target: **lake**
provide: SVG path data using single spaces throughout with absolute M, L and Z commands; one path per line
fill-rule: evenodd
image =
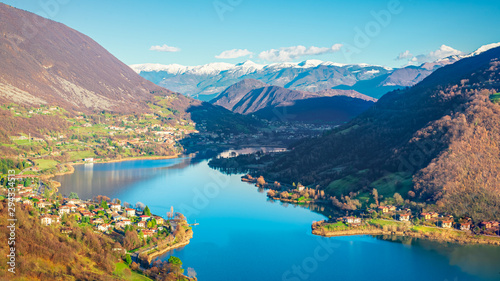
M 60 192 L 67 195 L 71 192 L 77 192 L 82 200 L 103 194 L 133 204 L 141 202 L 149 206 L 153 213 L 164 217 L 172 205 L 175 211 L 184 213 L 190 223 L 200 223 L 193 228 L 194 236 L 189 245 L 160 257 L 165 261 L 171 254 L 180 257 L 186 270 L 189 266 L 195 270 L 199 280 L 281 280 L 285 281 L 314 280 L 445 280 L 453 281 L 470 280 L 500 280 L 500 247 L 471 245 L 466 246 L 415 239 L 386 238 L 367 236 L 357 236 L 326 238 L 311 235 L 310 223 L 326 218 L 321 214 L 305 208 L 268 200 L 264 190 L 258 190 L 255 186 L 242 182 L 239 175 L 227 175 L 210 168 L 205 161 L 195 163 L 189 157 L 178 159 L 132 161 L 115 163 L 82 165 L 76 166 L 74 174 L 55 177 L 61 183 Z

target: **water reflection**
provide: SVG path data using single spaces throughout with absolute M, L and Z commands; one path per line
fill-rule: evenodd
M 194 161 L 190 158 L 151 161 L 139 161 L 103 164 L 96 164 L 92 166 L 77 166 L 74 174 L 56 178 L 62 182 L 61 192 L 66 194 L 75 191 L 83 198 L 90 198 L 99 194 L 133 203 L 139 201 L 148 205 L 154 214 L 165 215 L 172 205 L 176 211 L 182 210 L 182 206 L 191 206 L 197 209 L 188 216 L 189 221 L 199 223 L 194 230 L 194 237 L 189 245 L 174 252 L 186 266 L 194 268 L 200 280 L 282 280 L 284 272 L 314 257 L 314 250 L 320 245 L 327 243 L 335 245 L 334 251 L 327 259 L 317 263 L 316 269 L 309 274 L 308 280 L 456 280 L 498 280 L 496 274 L 500 265 L 500 248 L 478 246 L 474 245 L 468 246 L 441 244 L 431 241 L 392 237 L 355 236 L 327 238 L 313 236 L 310 229 L 311 221 L 323 219 L 336 211 L 329 206 L 312 204 L 308 205 L 284 203 L 268 199 L 264 189 L 259 190 L 254 185 L 241 182 L 241 174 L 232 176 L 226 175 L 208 167 L 207 161 Z M 225 183 L 214 196 L 209 196 L 203 205 L 194 204 L 206 187 L 217 183 L 214 178 Z M 167 253 L 163 258 L 169 258 Z
M 191 158 L 179 158 L 175 159 L 157 160 L 128 161 L 103 164 L 88 164 L 75 166 L 75 173 L 69 175 L 59 176 L 53 178 L 61 183 L 61 187 L 59 188 L 59 192 L 64 195 L 68 195 L 72 192 L 76 192 L 81 199 L 90 199 L 98 195 L 105 195 L 113 199 L 119 193 L 124 191 L 135 184 L 156 177 L 160 174 L 174 174 L 184 169 L 192 164 Z
M 427 251 L 435 252 L 448 258 L 450 265 L 457 266 L 463 271 L 472 275 L 479 276 L 488 280 L 500 280 L 500 250 L 498 246 L 482 245 L 463 245 L 452 243 L 446 243 L 430 240 L 406 236 L 406 237 L 390 235 L 384 235 L 382 236 L 376 236 L 378 239 L 402 244 L 409 248 L 417 249 L 424 249 Z

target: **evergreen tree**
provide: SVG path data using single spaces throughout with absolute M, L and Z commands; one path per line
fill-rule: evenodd
M 133 262 L 132 261 L 131 257 L 128 253 L 125 258 L 125 263 L 126 261 L 127 265 L 129 265 Z
M 79 199 L 79 197 L 77 193 L 73 192 L 71 192 L 68 198 L 71 199 Z

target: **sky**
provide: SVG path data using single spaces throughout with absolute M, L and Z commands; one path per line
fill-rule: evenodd
M 167 64 L 198 65 L 216 62 L 238 63 L 248 60 L 264 64 L 279 62 L 296 62 L 311 59 L 351 64 L 364 63 L 394 67 L 425 62 L 456 54 L 469 53 L 486 44 L 500 42 L 500 30 L 497 24 L 500 7 L 498 0 L 469 1 L 431 0 L 317 0 L 313 1 L 293 0 L 150 0 L 136 1 L 84 0 L 0 0 L 6 4 L 29 11 L 62 23 L 89 36 L 126 64 L 154 63 Z

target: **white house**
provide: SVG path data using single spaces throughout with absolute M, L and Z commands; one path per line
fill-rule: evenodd
M 108 229 L 112 226 L 109 224 L 101 224 L 97 226 L 97 228 L 98 230 L 103 232 L 108 231 Z
M 112 210 L 117 211 L 121 211 L 121 205 L 119 204 L 110 204 L 109 206 Z
M 126 208 L 125 211 L 127 217 L 131 217 L 135 216 L 135 209 L 130 208 Z
M 47 226 L 52 224 L 52 217 L 48 216 L 49 215 L 45 215 L 40 217 L 41 223 L 43 225 Z
M 58 212 L 60 215 L 65 214 L 69 214 L 71 210 L 70 207 L 66 206 L 61 206 L 58 211 Z

